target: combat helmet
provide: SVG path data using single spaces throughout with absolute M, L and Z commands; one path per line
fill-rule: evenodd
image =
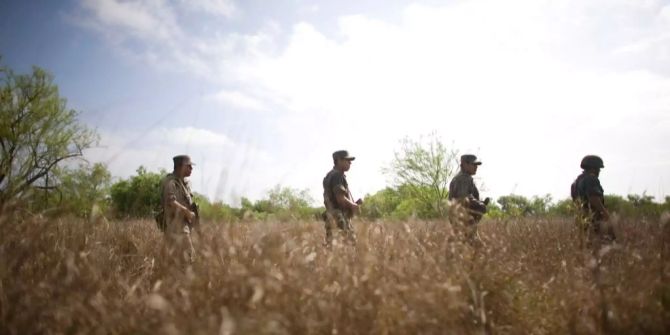
M 596 155 L 586 155 L 582 160 L 580 166 L 582 169 L 595 168 L 604 168 L 604 163 L 602 159 L 598 156 Z

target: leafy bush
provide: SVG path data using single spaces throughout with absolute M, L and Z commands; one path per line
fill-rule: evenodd
M 147 218 L 152 217 L 154 210 L 159 206 L 160 200 L 160 182 L 166 173 L 163 169 L 160 173 L 149 172 L 141 165 L 137 170 L 137 175 L 124 180 L 121 180 L 113 184 L 111 188 L 111 198 L 116 216 L 130 218 Z
M 105 214 L 110 204 L 109 194 L 111 181 L 111 175 L 104 164 L 98 163 L 93 165 L 81 164 L 76 168 L 54 168 L 50 182 L 53 186 L 34 194 L 31 204 L 31 210 L 40 211 L 52 215 L 72 215 L 88 219 L 93 214 Z
M 308 190 L 299 190 L 287 187 L 282 187 L 278 185 L 270 190 L 265 198 L 259 200 L 252 204 L 248 199 L 242 198 L 242 216 L 247 219 L 252 218 L 260 220 L 274 219 L 282 221 L 301 219 L 307 219 L 316 218 L 324 210 L 321 208 L 316 208 L 309 205 L 315 201 L 309 195 Z

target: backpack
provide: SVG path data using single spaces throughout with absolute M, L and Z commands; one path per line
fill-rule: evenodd
M 165 232 L 167 225 L 165 219 L 165 213 L 161 205 L 154 212 L 154 216 L 157 226 L 157 227 L 160 231 Z
M 581 195 L 579 190 L 581 179 L 583 179 L 583 175 L 579 175 L 573 183 L 572 182 L 571 189 L 571 196 L 572 200 L 576 202 L 577 201 L 581 199 Z
M 154 213 L 154 217 L 157 227 L 160 231 L 165 232 L 167 227 L 167 223 L 165 219 L 165 213 L 162 204 L 163 201 L 162 196 L 164 184 L 167 180 L 171 179 L 169 174 L 163 178 L 158 185 L 159 191 L 161 195 L 161 199 L 159 203 L 156 207 L 153 212 Z

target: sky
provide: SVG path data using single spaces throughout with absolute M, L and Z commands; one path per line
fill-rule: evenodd
M 607 194 L 649 194 L 661 201 L 670 191 L 670 0 L 538 0 L 376 1 L 102 0 L 26 1 L 0 0 L 0 62 L 23 74 L 36 65 L 50 71 L 69 107 L 79 111 L 81 122 L 98 131 L 101 143 L 85 152 L 87 161 L 105 163 L 116 179 L 131 176 L 141 164 L 152 171 L 171 170 L 173 155 L 189 153 L 197 165 L 190 180 L 194 191 L 234 205 L 243 197 L 258 199 L 276 185 L 308 190 L 317 203 L 321 197 L 321 181 L 332 166 L 331 152 L 345 148 L 357 157 L 347 178 L 356 198 L 388 186 L 391 181 L 382 171 L 390 162 L 404 137 L 419 139 L 434 132 L 450 149 L 476 154 L 484 163 L 476 174 L 483 196 L 550 194 L 554 199 L 568 198 L 571 181 L 580 173 L 579 162 L 585 154 L 599 154 L 606 162 L 600 178 Z

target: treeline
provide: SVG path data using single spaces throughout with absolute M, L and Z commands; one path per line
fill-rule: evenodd
M 362 210 L 362 216 L 371 219 L 391 219 L 404 220 L 409 218 L 430 219 L 438 218 L 445 214 L 436 208 L 414 196 L 406 184 L 399 187 L 388 187 L 373 194 L 365 196 L 365 205 Z M 524 217 L 560 217 L 573 216 L 576 210 L 575 205 L 571 199 L 563 199 L 555 202 L 550 195 L 529 197 L 511 194 L 511 195 L 502 196 L 489 204 L 486 217 L 497 219 Z M 632 194 L 625 197 L 617 195 L 605 195 L 605 202 L 609 211 L 625 217 L 639 216 L 653 218 L 659 217 L 664 211 L 670 211 L 670 196 L 666 197 L 662 203 L 656 202 L 653 197 L 645 194 L 641 195 Z
M 152 217 L 159 204 L 160 195 L 159 184 L 166 171 L 151 172 L 140 166 L 131 178 L 113 181 L 111 174 L 103 164 L 89 164 L 81 160 L 84 151 L 98 144 L 98 133 L 78 121 L 79 112 L 67 108 L 66 100 L 60 96 L 51 74 L 35 66 L 30 74 L 16 74 L 10 69 L 0 65 L 0 184 L 0 210 L 20 204 L 20 210 L 48 215 L 72 215 L 85 218 L 105 217 L 122 219 Z M 412 217 L 423 219 L 439 218 L 448 215 L 448 183 L 458 170 L 458 151 L 447 147 L 435 133 L 416 139 L 405 138 L 401 140 L 390 164 L 383 171 L 393 185 L 365 197 L 361 216 L 368 219 L 406 219 Z M 202 219 L 220 222 L 252 220 L 289 220 L 319 218 L 323 210 L 315 199 L 310 198 L 308 191 L 277 186 L 256 202 L 243 197 L 236 207 L 217 201 L 213 202 L 201 195 L 195 195 Z M 529 216 L 570 216 L 575 210 L 571 200 L 552 201 L 550 196 L 526 198 L 518 195 L 502 196 L 491 204 L 487 216 L 493 218 Z M 624 197 L 611 195 L 606 197 L 606 204 L 610 211 L 625 215 L 657 216 L 670 209 L 670 196 L 659 204 L 650 196 L 643 194 Z
M 85 218 L 89 218 L 101 215 L 117 219 L 151 218 L 160 204 L 160 182 L 167 173 L 166 171 L 152 172 L 141 166 L 136 171 L 135 175 L 112 183 L 111 175 L 103 164 L 95 164 L 91 166 L 83 164 L 74 170 L 67 169 L 56 171 L 53 177 L 58 181 L 58 187 L 39 191 L 34 195 L 35 199 L 31 203 L 32 210 L 59 215 L 69 214 Z M 227 222 L 250 220 L 278 220 L 283 221 L 316 218 L 323 209 L 311 207 L 313 202 L 307 191 L 277 186 L 267 193 L 265 197 L 254 202 L 246 198 L 242 198 L 238 207 L 234 207 L 219 201 L 213 202 L 203 195 L 194 192 L 194 200 L 198 204 L 201 218 L 208 221 Z
M 58 215 L 68 214 L 86 218 L 98 215 L 119 219 L 151 218 L 160 201 L 160 181 L 168 173 L 164 170 L 152 172 L 140 166 L 133 176 L 113 182 L 109 171 L 101 164 L 88 165 L 83 164 L 75 169 L 57 170 L 53 177 L 58 181 L 60 187 L 38 191 L 31 206 L 33 210 Z M 219 201 L 211 201 L 203 195 L 195 193 L 194 197 L 199 206 L 202 219 L 213 222 L 234 222 L 256 220 L 275 220 L 284 221 L 318 219 L 324 208 L 316 205 L 315 199 L 311 198 L 307 190 L 299 190 L 278 185 L 269 191 L 261 200 L 252 201 L 244 197 L 236 207 Z M 437 219 L 447 214 L 442 208 L 449 208 L 445 202 L 442 206 L 431 206 L 432 201 L 425 201 L 428 196 L 416 196 L 421 188 L 402 185 L 398 187 L 389 187 L 364 197 L 365 204 L 362 208 L 361 217 L 372 220 L 379 219 L 405 220 L 409 218 L 426 219 Z M 506 195 L 491 202 L 487 217 L 497 219 L 524 217 L 561 217 L 574 215 L 574 203 L 569 199 L 553 201 L 550 195 L 529 198 L 519 195 Z M 657 217 L 665 211 L 670 211 L 670 197 L 666 197 L 663 203 L 655 202 L 652 196 L 644 195 L 606 195 L 606 203 L 610 211 L 625 216 Z

